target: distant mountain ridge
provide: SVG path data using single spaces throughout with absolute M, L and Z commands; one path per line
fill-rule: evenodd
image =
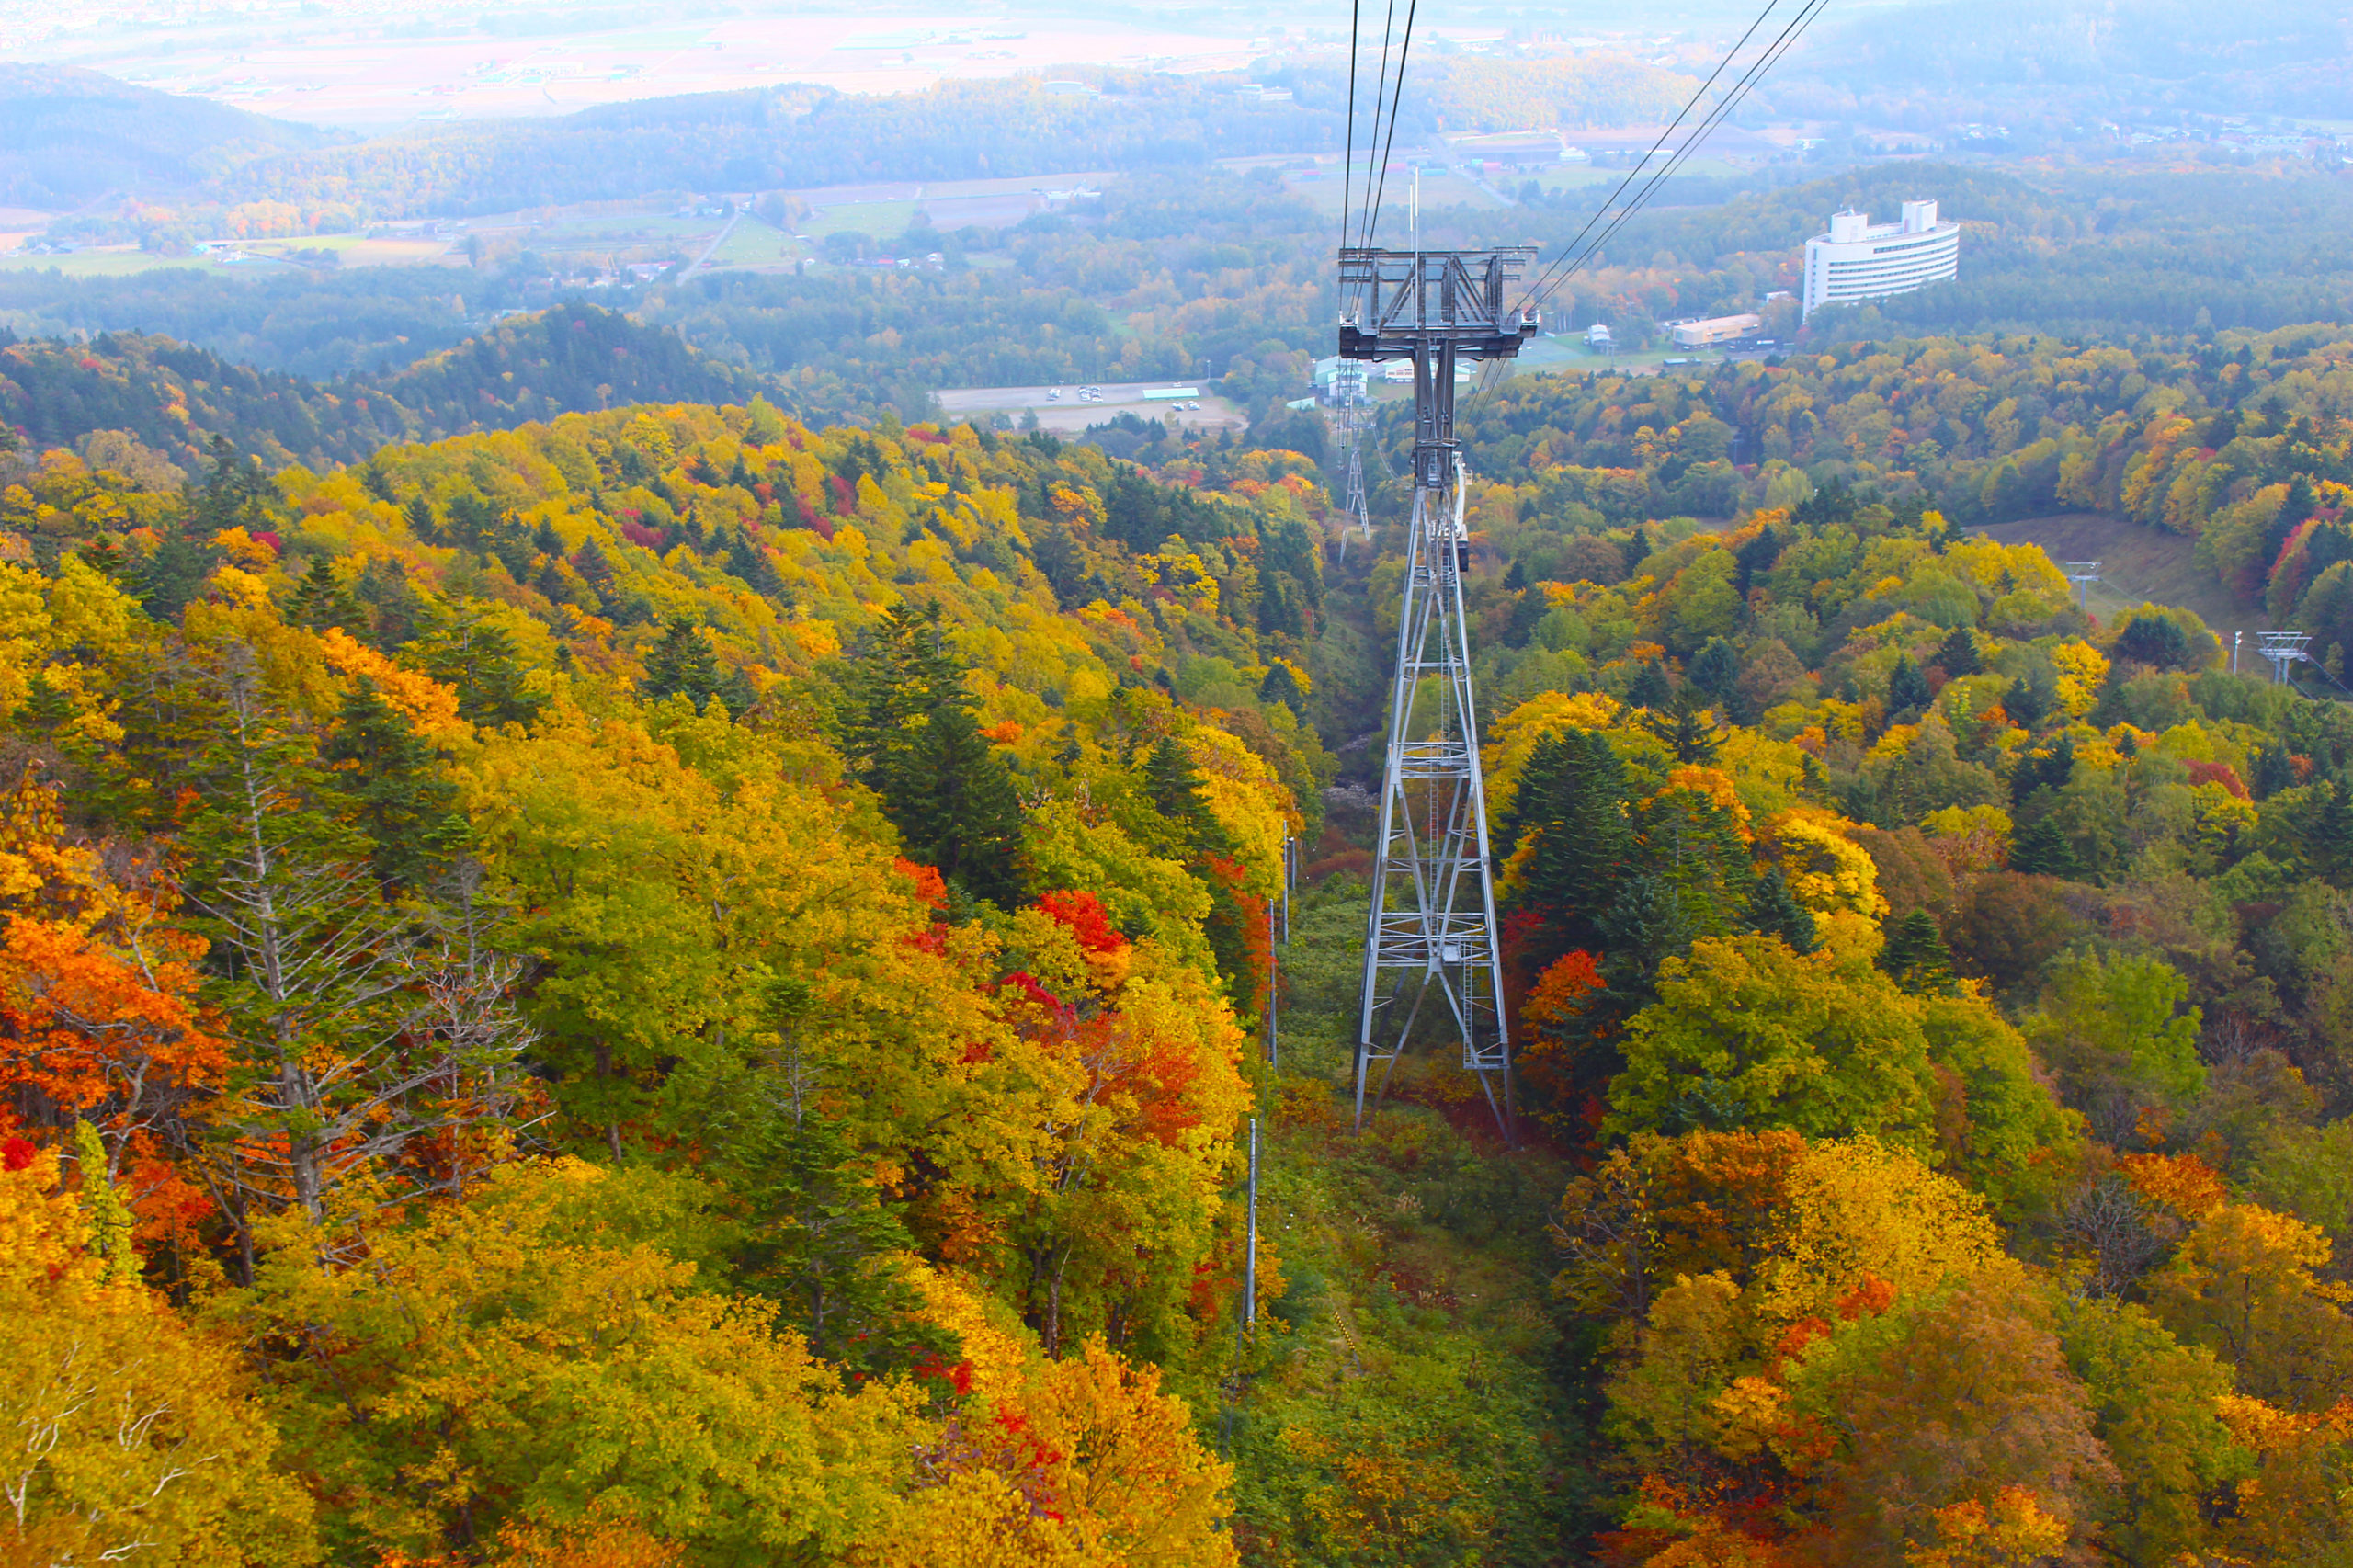
M 195 187 L 251 158 L 313 151 L 347 139 L 337 132 L 264 117 L 204 98 L 145 89 L 92 71 L 62 66 L 0 64 L 0 204 L 54 210 L 72 208 L 111 191 L 157 197 Z
M 187 469 L 215 435 L 278 467 L 292 462 L 317 468 L 358 460 L 385 445 L 508 428 L 570 412 L 587 412 L 646 402 L 745 403 L 763 392 L 782 404 L 784 389 L 699 353 L 670 328 L 647 325 L 595 306 L 574 303 L 508 320 L 464 343 L 391 373 L 326 382 L 242 366 L 167 337 L 134 333 L 106 334 L 81 344 L 45 339 L 0 346 L 0 421 L 34 449 L 75 446 L 95 431 L 122 430 Z

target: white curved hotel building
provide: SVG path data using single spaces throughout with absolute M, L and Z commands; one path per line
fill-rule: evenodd
M 1805 314 L 1824 304 L 1849 302 L 1902 293 L 1958 276 L 1959 225 L 1953 222 L 1938 222 L 1936 199 L 1904 201 L 1899 222 L 1872 225 L 1867 214 L 1846 210 L 1831 216 L 1829 231 L 1806 242 L 1802 304 Z

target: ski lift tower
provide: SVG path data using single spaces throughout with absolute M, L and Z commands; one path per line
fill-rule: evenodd
M 1505 303 L 1534 249 L 1511 247 L 1475 251 L 1341 250 L 1338 352 L 1344 361 L 1411 360 L 1415 392 L 1412 512 L 1364 964 L 1356 1078 L 1357 1121 L 1361 1125 L 1369 1085 L 1377 1098 L 1427 1007 L 1440 1035 L 1456 1037 L 1507 1140 L 1513 1118 L 1508 1036 L 1501 1002 L 1502 967 L 1461 576 L 1469 562 L 1460 449 L 1454 435 L 1456 362 L 1513 358 L 1539 328 L 1536 312 Z
M 2088 586 L 2100 580 L 2100 562 L 2060 562 L 2060 567 L 2075 592 L 2079 608 L 2087 612 Z
M 2311 662 L 2307 648 L 2313 639 L 2312 634 L 2286 631 L 2258 632 L 2260 655 L 2272 664 L 2275 683 L 2294 686 L 2289 667 L 2297 662 Z

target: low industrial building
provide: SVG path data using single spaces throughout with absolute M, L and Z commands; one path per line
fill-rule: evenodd
M 1709 347 L 1737 341 L 1752 335 L 1763 325 L 1761 315 L 1750 312 L 1677 324 L 1671 330 L 1675 347 L 1687 348 Z
M 1936 199 L 1904 201 L 1899 222 L 1874 226 L 1866 213 L 1845 210 L 1832 216 L 1827 232 L 1808 241 L 1805 246 L 1803 311 L 1807 316 L 1822 305 L 1854 302 L 1892 296 L 1957 277 L 1960 230 L 1957 222 L 1938 220 Z

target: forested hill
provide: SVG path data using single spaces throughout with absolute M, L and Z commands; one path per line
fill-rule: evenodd
M 119 1559 L 481 1565 L 1366 1568 L 2237 1563 L 2312 1568 L 2353 1533 L 2353 723 L 2347 709 L 2228 675 L 2195 618 L 2147 607 L 2096 625 L 2040 550 L 1962 537 L 1913 489 L 1795 481 L 1714 522 L 1528 505 L 1518 482 L 1480 484 L 1464 592 L 1482 669 L 1504 949 L 1526 1137 L 1506 1149 L 1443 1037 L 1416 1040 L 1359 1130 L 1347 1107 L 1369 834 L 1323 744 L 1374 713 L 1403 566 L 1391 528 L 1326 578 L 1330 496 L 1306 456 L 1132 432 L 1149 470 L 1086 447 L 924 423 L 815 431 L 759 403 L 624 408 L 387 449 L 329 472 L 222 459 L 188 488 L 145 485 L 96 452 L 0 456 L 0 727 L 16 776 L 0 825 L 0 1392 L 29 1403 L 68 1371 L 104 1392 L 57 1413 L 0 1534 L 34 1561 Z M 1654 378 L 1527 443 L 1714 441 Z M 1255 1269 L 1244 1199 L 1251 1131 L 1262 1140 Z M 1285 835 L 1310 846 L 1280 943 Z
M 744 401 L 770 384 L 696 351 L 675 332 L 593 306 L 573 304 L 506 320 L 458 346 L 383 375 L 361 375 L 328 383 L 245 367 L 168 338 L 134 333 L 104 334 L 85 344 L 36 340 L 0 347 L 0 439 L 13 427 L 17 440 L 37 449 L 84 445 L 96 431 L 126 433 L 168 463 L 189 472 L 215 437 L 277 466 L 294 461 L 321 469 L 359 460 L 389 442 L 438 438 L 475 429 L 499 429 L 563 413 L 658 400 Z
M 0 204 L 68 210 L 113 191 L 153 198 L 197 187 L 241 160 L 322 148 L 340 139 L 335 133 L 250 113 L 206 99 L 139 87 L 94 72 L 66 66 L 0 64 Z

